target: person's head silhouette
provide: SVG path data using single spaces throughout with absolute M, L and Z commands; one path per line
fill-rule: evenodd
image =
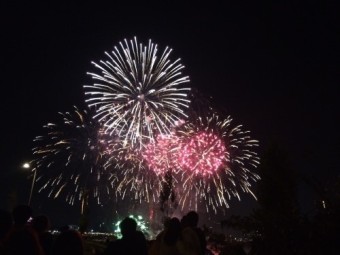
M 197 227 L 199 219 L 199 216 L 197 212 L 195 211 L 192 211 L 188 212 L 186 216 L 187 216 L 187 220 L 188 224 L 192 227 Z
M 120 226 L 121 231 L 123 238 L 126 237 L 128 237 L 136 233 L 137 228 L 137 224 L 135 220 L 129 217 L 127 217 L 120 223 L 119 227 Z
M 12 213 L 14 222 L 15 225 L 20 226 L 25 225 L 32 215 L 32 210 L 30 206 L 26 205 L 19 205 L 14 208 Z
M 11 213 L 5 210 L 0 210 L 0 240 L 2 240 L 8 233 L 12 226 L 13 222 L 12 216 Z
M 35 230 L 39 233 L 42 233 L 46 231 L 50 228 L 50 223 L 49 218 L 45 215 L 41 215 L 34 217 L 32 221 L 32 225 Z

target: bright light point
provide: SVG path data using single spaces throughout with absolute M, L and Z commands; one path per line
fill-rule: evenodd
M 144 101 L 145 98 L 144 94 L 140 94 L 142 95 L 138 95 L 138 97 L 140 101 Z
M 184 124 L 185 122 L 185 121 L 181 119 L 181 120 L 176 121 L 174 122 L 175 126 L 180 126 Z
M 30 164 L 28 163 L 24 163 L 22 166 L 23 168 L 28 169 L 30 168 Z

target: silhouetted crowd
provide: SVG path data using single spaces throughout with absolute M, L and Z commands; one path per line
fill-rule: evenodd
M 19 205 L 11 212 L 0 210 L 0 255 L 17 255 L 21 254 L 34 255 L 85 255 L 83 235 L 78 231 L 65 226 L 56 236 L 49 232 L 50 226 L 49 218 L 45 215 L 32 216 L 32 209 L 26 205 Z M 127 217 L 120 223 L 122 238 L 107 242 L 107 245 L 101 253 L 103 255 L 108 255 L 123 254 L 132 255 L 136 254 L 141 255 L 203 255 L 210 254 L 207 248 L 206 238 L 203 231 L 198 227 L 199 215 L 194 211 L 190 211 L 180 219 L 175 217 L 169 219 L 164 222 L 164 229 L 157 236 L 154 240 L 147 240 L 142 232 L 137 229 L 137 223 L 134 219 Z
M 45 215 L 39 215 L 32 218 L 32 209 L 26 205 L 20 205 L 15 207 L 12 213 L 4 210 L 0 210 L 0 254 L 9 255 L 17 255 L 21 254 L 34 255 L 50 255 L 63 254 L 84 255 L 84 247 L 82 237 L 78 231 L 70 229 L 66 227 L 62 228 L 59 235 L 55 237 L 49 232 L 50 224 L 49 218 Z

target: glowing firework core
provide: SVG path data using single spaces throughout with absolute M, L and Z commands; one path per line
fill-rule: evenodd
M 216 135 L 212 133 L 200 132 L 190 137 L 188 141 L 182 145 L 181 150 L 178 161 L 180 166 L 183 170 L 188 170 L 197 174 L 204 175 L 208 175 L 212 174 L 217 171 L 222 164 L 224 158 L 226 153 L 226 148 L 222 140 Z

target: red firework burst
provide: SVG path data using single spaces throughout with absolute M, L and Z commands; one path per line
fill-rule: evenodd
M 186 142 L 181 145 L 180 153 L 178 153 L 178 162 L 181 169 L 187 171 L 202 175 L 208 175 L 212 174 L 217 171 L 222 164 L 226 156 L 226 148 L 223 141 L 216 135 L 210 132 L 203 132 L 203 131 L 196 134 L 189 138 Z

